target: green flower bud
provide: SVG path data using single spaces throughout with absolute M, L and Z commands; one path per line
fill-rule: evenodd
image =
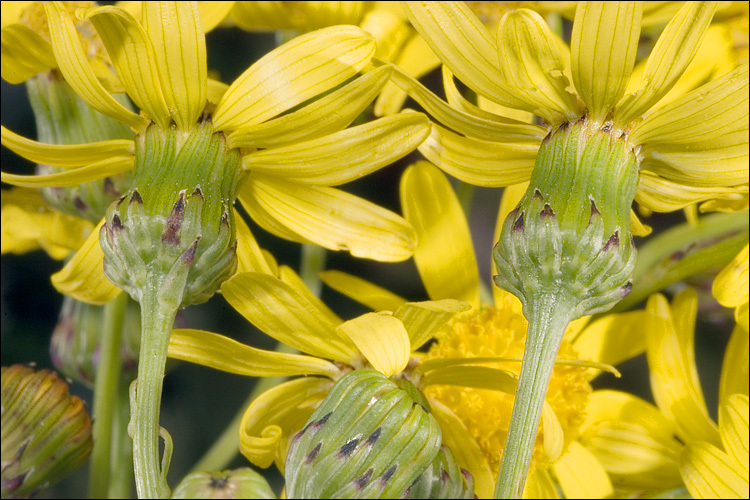
M 356 370 L 339 379 L 319 408 L 313 413 L 304 429 L 293 438 L 285 464 L 286 493 L 291 498 L 394 498 L 405 493 L 426 469 L 430 469 L 440 450 L 442 435 L 438 424 L 427 408 L 414 399 L 394 382 L 375 370 Z
M 96 111 L 83 101 L 64 79 L 54 71 L 49 71 L 28 79 L 26 83 L 30 103 L 35 116 L 39 142 L 53 144 L 80 144 L 115 139 L 132 139 L 132 133 L 127 126 Z M 42 188 L 41 192 L 48 203 L 54 208 L 62 213 L 86 219 L 96 224 L 102 219 L 108 206 L 125 192 L 131 183 L 132 173 L 126 172 L 99 180 L 73 186 Z M 64 171 L 64 169 L 40 164 L 37 168 L 37 174 L 50 174 Z M 117 100 L 128 109 L 132 109 L 126 97 L 114 95 Z
M 275 499 L 276 497 L 267 482 L 260 474 L 249 468 L 240 468 L 235 470 L 231 470 L 208 472 L 198 472 L 187 475 L 173 491 L 171 498 L 178 499 L 194 498 L 199 499 L 225 499 L 242 498 Z
M 463 499 L 474 498 L 474 481 L 470 472 L 459 467 L 450 449 L 443 444 L 437 456 L 430 465 L 400 497 L 404 498 L 447 499 L 445 498 Z
M 239 151 L 228 149 L 222 134 L 214 134 L 211 122 L 204 122 L 186 133 L 173 127 L 165 131 L 152 125 L 143 136 L 136 137 L 135 175 L 131 191 L 108 207 L 105 225 L 101 228 L 100 241 L 105 255 L 104 274 L 141 304 L 144 290 L 156 287 L 159 301 L 175 308 L 206 301 L 236 269 L 236 238 L 232 205 L 235 198 L 241 163 Z
M 67 377 L 80 382 L 92 388 L 99 361 L 104 311 L 103 306 L 89 305 L 64 295 L 63 304 L 58 321 L 51 338 L 50 355 L 55 368 Z M 120 351 L 122 362 L 122 374 L 127 384 L 136 377 L 140 337 L 140 312 L 136 303 L 130 300 L 126 308 L 122 328 L 122 341 Z
M 532 298 L 547 293 L 564 294 L 568 300 L 572 318 L 607 310 L 629 293 L 631 286 L 630 278 L 637 259 L 630 226 L 630 212 L 638 181 L 638 162 L 633 147 L 621 133 L 613 131 L 609 124 L 600 129 L 584 118 L 572 124 L 565 124 L 545 139 L 540 147 L 529 188 L 518 206 L 507 217 L 493 255 L 500 274 L 494 278 L 497 285 L 513 293 L 523 302 L 525 313 Z
M 2 446 L 2 497 L 15 498 L 29 496 L 63 478 L 82 464 L 92 450 L 91 421 L 80 398 L 69 395 L 67 384 L 54 373 L 48 370 L 35 371 L 28 366 L 14 365 L 9 367 L 2 367 L 1 383 L 2 391 Z

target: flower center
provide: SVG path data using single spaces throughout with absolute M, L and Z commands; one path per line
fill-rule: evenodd
M 96 2 L 90 1 L 65 1 L 61 3 L 65 10 L 69 12 L 83 43 L 85 52 L 89 58 L 99 57 L 105 60 L 108 60 L 105 49 L 101 40 L 95 30 L 92 24 L 89 20 L 81 21 L 75 16 L 75 11 L 80 8 L 92 8 L 97 6 Z M 44 2 L 34 2 L 22 12 L 19 17 L 18 22 L 30 28 L 46 41 L 51 42 L 49 31 L 48 21 L 44 7 Z
M 526 338 L 527 322 L 516 299 L 509 295 L 498 307 L 488 306 L 469 312 L 455 320 L 440 336 L 423 359 L 470 357 L 499 357 L 516 359 L 520 361 L 498 363 L 497 367 L 519 374 Z M 498 474 L 510 422 L 514 399 L 514 395 L 492 390 L 467 388 L 457 386 L 437 385 L 426 388 L 425 394 L 445 404 L 460 418 L 485 454 L 494 475 Z M 585 368 L 559 364 L 553 371 L 546 398 L 560 422 L 565 438 L 565 448 L 576 437 L 584 416 L 584 411 L 591 388 L 584 376 Z M 544 431 L 540 424 L 532 458 L 532 467 L 550 463 L 543 450 Z M 564 337 L 558 353 L 558 359 L 571 360 L 577 359 L 577 353 Z

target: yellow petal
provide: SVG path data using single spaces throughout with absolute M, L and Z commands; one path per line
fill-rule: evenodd
M 534 468 L 527 477 L 522 498 L 527 499 L 555 499 L 560 498 L 553 480 L 547 468 Z
M 553 469 L 563 491 L 565 498 L 605 498 L 612 494 L 614 490 L 606 471 L 596 458 L 585 448 L 574 440 L 569 446 L 567 451 L 562 458 L 553 464 Z
M 703 201 L 716 200 L 739 201 L 747 196 L 747 185 L 729 188 L 721 186 L 709 187 L 687 185 L 671 181 L 652 172 L 646 171 L 641 171 L 636 200 L 639 204 L 647 207 L 651 210 L 659 212 L 669 212 L 681 209 Z
M 622 97 L 626 89 L 635 60 L 640 32 L 642 5 L 637 2 L 621 2 L 582 2 L 577 9 L 571 37 L 573 80 L 578 93 L 588 108 L 589 117 L 601 123 L 606 119 L 608 114 Z
M 480 498 L 491 498 L 494 491 L 494 480 L 486 456 L 464 424 L 449 408 L 435 399 L 428 398 L 433 415 L 440 425 L 443 443 L 450 448 L 458 464 L 463 468 L 469 471 L 474 479 L 475 493 Z
M 705 442 L 695 442 L 687 445 L 680 457 L 680 468 L 685 485 L 692 497 L 700 499 L 721 498 L 729 499 L 734 498 L 748 498 L 749 490 L 747 476 L 743 476 L 732 466 L 730 457 L 719 449 Z
M 749 436 L 748 426 L 750 419 L 748 404 L 748 396 L 743 394 L 734 394 L 728 398 L 725 403 L 719 406 L 719 427 L 723 445 L 741 476 L 747 478 L 750 463 L 750 459 L 748 454 Z
M 121 289 L 116 286 L 105 276 L 104 267 L 104 256 L 99 243 L 99 234 L 104 222 L 103 218 L 70 261 L 58 272 L 51 276 L 52 285 L 61 293 L 72 297 L 80 301 L 96 305 L 102 305 L 112 300 L 121 293 Z
M 230 86 L 212 78 L 208 78 L 207 83 L 207 101 L 214 105 L 218 104 Z
M 281 280 L 266 274 L 251 272 L 236 275 L 224 282 L 221 289 L 224 297 L 235 309 L 264 333 L 301 351 L 319 357 L 342 361 L 350 361 L 357 358 L 355 346 L 341 337 L 336 331 L 336 325 L 297 290 Z
M 748 330 L 739 325 L 736 325 L 729 339 L 722 364 L 722 368 L 719 389 L 719 401 L 724 401 L 733 394 L 741 394 L 748 395 L 748 359 L 749 355 L 748 340 Z
M 197 2 L 146 2 L 144 4 L 143 26 L 153 46 L 161 90 L 170 115 L 181 129 L 188 130 L 195 124 L 204 110 L 207 93 L 207 70 L 205 37 L 201 21 L 201 14 Z
M 243 147 L 266 148 L 291 144 L 318 138 L 343 129 L 359 116 L 378 94 L 388 80 L 392 71 L 390 67 L 381 67 L 369 72 L 329 94 L 295 111 L 262 123 L 239 128 L 230 134 L 227 139 L 229 147 Z
M 237 274 L 252 271 L 269 274 L 276 277 L 276 268 L 268 263 L 252 233 L 240 214 L 235 210 L 236 235 L 237 239 L 237 255 L 238 261 Z
M 261 350 L 240 343 L 227 337 L 207 331 L 187 329 L 176 329 L 171 332 L 169 347 L 169 357 L 202 365 L 235 374 L 257 377 L 264 376 L 318 375 L 334 379 L 339 373 L 338 368 L 331 362 L 315 357 Z
M 645 319 L 645 311 L 640 310 L 617 314 L 610 314 L 594 321 L 586 326 L 581 333 L 571 341 L 580 359 L 593 360 L 602 363 L 615 366 L 644 352 L 646 347 L 646 340 L 643 326 Z M 601 372 L 593 370 L 588 375 L 592 378 Z
M 199 1 L 198 5 L 204 33 L 207 33 L 213 30 L 220 22 L 226 18 L 233 7 L 235 6 L 236 2 L 232 1 Z
M 697 376 L 694 355 L 694 325 L 697 301 L 695 292 L 690 288 L 675 297 L 672 310 L 664 297 L 658 294 L 651 296 L 648 301 L 645 327 L 647 342 L 647 353 L 652 391 L 659 408 L 668 416 L 678 423 L 678 434 L 683 441 L 703 440 L 712 443 L 719 443 L 718 429 L 709 416 Z
M 403 304 L 395 310 L 394 316 L 402 322 L 408 334 L 412 350 L 416 350 L 433 337 L 439 331 L 458 313 L 472 308 L 469 304 L 455 300 L 447 299 L 446 300 L 428 301 Z
M 651 226 L 642 223 L 636 214 L 634 210 L 631 209 L 630 216 L 631 230 L 634 236 L 647 236 L 651 234 L 652 230 Z
M 404 2 L 403 7 L 413 26 L 424 38 L 432 49 L 457 77 L 471 89 L 502 105 L 522 109 L 525 104 L 503 85 L 504 81 L 498 67 L 498 58 L 495 39 L 465 4 L 450 2 L 425 2 Z
M 40 175 L 20 175 L 1 172 L 0 177 L 1 181 L 15 186 L 40 188 L 45 187 L 56 187 L 73 186 L 115 175 L 133 169 L 134 157 L 115 157 L 85 166 L 54 174 Z
M 376 369 L 388 377 L 403 371 L 409 361 L 410 353 L 409 337 L 403 324 L 395 317 L 382 313 L 367 313 L 354 319 L 345 322 L 338 326 L 337 330 L 350 338 L 371 365 Z
M 240 451 L 246 458 L 259 467 L 269 467 L 274 460 L 282 472 L 292 435 L 302 428 L 315 409 L 325 397 L 333 384 L 331 380 L 315 377 L 306 377 L 281 384 L 265 392 L 253 401 L 244 413 L 240 428 Z
M 452 176 L 470 184 L 491 187 L 502 187 L 529 181 L 538 150 L 538 144 L 505 144 L 460 136 L 433 123 L 431 134 L 419 148 L 420 152 L 430 161 Z
M 406 303 L 406 299 L 363 279 L 341 271 L 335 270 L 328 270 L 318 273 L 321 281 L 338 292 L 376 311 L 385 310 L 394 311 L 402 305 Z
M 282 177 L 299 183 L 328 186 L 339 185 L 360 178 L 378 169 L 391 164 L 415 149 L 426 138 L 430 130 L 429 123 L 426 117 L 420 113 L 403 113 L 382 118 L 319 138 L 287 146 L 269 149 L 249 154 L 243 157 L 243 168 L 261 174 Z
M 267 54 L 244 72 L 230 87 L 219 104 L 213 116 L 214 127 L 218 130 L 232 130 L 246 125 L 260 123 L 287 110 L 304 101 L 336 86 L 354 75 L 368 63 L 375 50 L 375 43 L 371 36 L 359 28 L 351 26 L 338 26 L 323 29 L 297 37 Z
M 563 73 L 565 67 L 558 44 L 541 16 L 532 10 L 520 9 L 508 11 L 502 18 L 498 26 L 497 40 L 502 81 L 522 102 L 522 106 L 514 106 L 542 117 L 553 126 L 567 120 L 575 120 L 578 116 L 578 106 L 576 96 L 565 89 L 570 85 Z
M 39 35 L 28 27 L 21 24 L 11 24 L 2 28 L 0 35 L 0 64 L 2 79 L 12 84 L 21 83 L 38 73 L 57 67 L 57 63 L 51 45 Z
M 434 166 L 426 162 L 418 162 L 406 170 L 402 176 L 400 190 L 401 203 L 406 220 L 413 225 L 417 233 L 418 245 L 414 255 L 414 260 L 428 294 L 432 300 L 451 299 L 467 301 L 477 308 L 479 304 L 479 281 L 477 265 L 468 224 L 455 194 L 446 177 Z
M 121 157 L 134 156 L 134 142 L 130 140 L 119 139 L 72 145 L 46 144 L 31 140 L 16 134 L 4 127 L 0 127 L 2 135 L 2 145 L 19 155 L 35 163 L 64 168 L 82 167 L 97 162 L 109 159 L 113 157 Z
M 565 439 L 562 427 L 552 407 L 545 400 L 542 413 L 543 441 L 543 448 L 546 456 L 550 461 L 554 461 L 558 459 L 562 453 Z
M 171 116 L 160 84 L 159 63 L 152 43 L 148 34 L 137 20 L 126 11 L 112 6 L 85 9 L 84 19 L 89 19 L 93 23 L 105 46 L 122 84 L 133 101 L 147 116 L 164 128 L 169 126 Z
M 147 119 L 125 108 L 110 95 L 99 82 L 88 60 L 78 36 L 77 31 L 67 12 L 54 2 L 46 2 L 44 5 L 48 16 L 51 42 L 57 63 L 66 80 L 81 98 L 93 108 L 105 115 L 128 125 L 137 131 L 144 132 L 149 123 Z
M 282 281 L 291 286 L 298 292 L 323 315 L 324 315 L 331 324 L 338 325 L 344 321 L 337 315 L 318 297 L 311 291 L 302 279 L 294 270 L 287 266 L 280 266 L 279 271 L 279 277 Z M 343 344 L 351 345 L 346 337 L 342 336 Z
M 353 256 L 389 262 L 405 260 L 413 254 L 417 242 L 413 228 L 404 220 L 393 213 L 355 196 L 332 188 L 307 186 L 257 175 L 250 175 L 240 191 L 239 199 L 255 221 L 263 228 L 281 237 L 302 243 L 315 243 L 331 250 L 348 250 Z
M 10 253 L 21 254 L 42 248 L 54 259 L 61 260 L 80 247 L 94 227 L 89 221 L 76 217 L 65 215 L 49 209 L 44 201 L 36 207 L 32 207 L 25 204 L 20 205 L 9 202 L 3 196 L 1 232 L 2 230 L 1 253 Z M 4 196 L 8 191 L 2 190 Z
M 630 140 L 641 144 L 641 153 L 644 157 L 641 164 L 642 169 L 651 170 L 667 178 L 700 187 L 729 186 L 746 183 L 748 176 L 748 65 L 744 64 L 728 74 L 693 91 L 672 103 L 660 108 L 635 127 Z
M 392 80 L 403 89 L 432 116 L 438 121 L 455 130 L 470 137 L 497 142 L 539 143 L 547 133 L 546 129 L 539 126 L 518 122 L 514 120 L 502 117 L 498 119 L 489 119 L 486 115 L 480 116 L 465 112 L 450 106 L 416 80 L 395 66 L 392 66 L 393 70 Z
M 420 382 L 421 388 L 431 385 L 448 385 L 495 390 L 510 394 L 515 394 L 518 378 L 514 372 L 483 366 L 455 364 L 453 365 L 440 366 L 425 373 Z
M 618 391 L 602 390 L 591 393 L 586 409 L 586 417 L 580 428 L 578 441 L 588 449 L 606 469 L 613 481 L 631 488 L 653 489 L 679 485 L 680 480 L 678 462 L 679 453 L 683 445 L 674 436 L 676 425 L 664 416 L 656 407 L 632 395 Z
M 614 120 L 619 126 L 624 128 L 632 121 L 643 115 L 650 107 L 656 103 L 674 86 L 694 57 L 712 18 L 718 2 L 706 2 L 700 1 L 685 4 L 667 25 L 657 41 L 649 57 L 643 76 L 641 88 L 623 99 L 615 113 Z
M 716 277 L 713 283 L 712 289 L 712 293 L 719 303 L 727 307 L 735 307 L 743 303 L 748 302 L 749 294 L 748 289 L 749 275 L 748 266 L 749 246 L 745 244 L 745 247 L 734 257 L 730 263 L 726 265 Z
M 288 5 L 278 1 L 259 1 L 255 2 L 236 2 L 231 11 L 231 19 L 241 28 L 248 31 L 261 31 L 273 29 L 296 29 L 304 23 L 304 19 L 301 12 L 296 9 L 290 9 Z

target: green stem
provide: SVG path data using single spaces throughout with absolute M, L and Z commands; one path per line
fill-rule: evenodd
M 743 211 L 738 213 L 724 214 L 714 214 L 704 217 L 698 225 L 684 224 L 670 229 L 650 239 L 640 249 L 632 280 L 633 286 L 631 293 L 613 308 L 611 312 L 625 311 L 652 294 L 677 281 L 712 268 L 724 265 L 732 259 L 747 242 L 748 228 L 748 211 Z
M 89 498 L 106 498 L 109 478 L 113 422 L 113 417 L 117 404 L 117 394 L 120 383 L 120 374 L 122 365 L 121 350 L 122 328 L 124 314 L 128 299 L 127 294 L 123 293 L 115 299 L 104 306 L 102 337 L 100 348 L 100 358 L 97 366 L 93 399 L 93 414 L 94 420 L 92 432 L 94 444 L 91 456 L 89 479 Z
M 159 300 L 159 287 L 148 287 L 141 300 L 142 327 L 135 406 L 131 411 L 131 421 L 133 437 L 134 469 L 138 498 L 166 498 L 170 493 L 166 480 L 166 470 L 161 470 L 159 447 L 159 418 L 164 374 L 170 335 L 178 307 L 179 302 Z
M 528 303 L 528 317 L 529 322 L 525 350 L 511 420 L 495 491 L 495 498 L 521 498 L 529 468 L 548 385 L 560 343 L 569 322 L 573 303 L 567 300 L 561 291 L 558 290 L 534 296 L 533 302 Z
M 325 248 L 316 245 L 308 244 L 302 244 L 302 250 L 300 272 L 300 276 L 308 288 L 314 295 L 319 297 L 322 289 L 322 284 L 319 278 L 318 273 L 324 268 L 327 254 Z
M 129 404 L 129 393 L 127 384 L 122 383 L 118 389 L 117 402 L 117 412 L 115 416 L 113 431 L 114 436 L 108 493 L 108 498 L 130 498 L 132 493 L 133 473 L 133 457 L 132 442 L 127 429 L 130 415 Z
M 471 209 L 472 204 L 476 188 L 475 186 L 461 181 L 458 181 L 456 188 L 456 194 L 467 221 L 469 220 Z

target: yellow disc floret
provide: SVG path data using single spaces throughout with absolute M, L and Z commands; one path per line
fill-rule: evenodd
M 457 318 L 441 335 L 422 360 L 439 358 L 478 357 L 500 357 L 512 360 L 496 364 L 498 368 L 519 373 L 526 339 L 527 324 L 516 298 L 509 296 L 496 307 L 486 306 Z M 461 419 L 486 455 L 493 473 L 498 473 L 513 408 L 514 395 L 492 390 L 465 388 L 456 386 L 436 385 L 425 389 L 426 395 L 439 401 L 447 406 Z M 565 437 L 565 448 L 576 437 L 591 388 L 584 375 L 585 369 L 577 366 L 555 365 L 549 385 L 546 399 L 558 418 Z M 532 466 L 544 465 L 549 462 L 543 451 L 544 434 L 541 423 L 532 458 Z M 559 360 L 577 360 L 577 354 L 568 341 L 564 338 L 557 356 Z

